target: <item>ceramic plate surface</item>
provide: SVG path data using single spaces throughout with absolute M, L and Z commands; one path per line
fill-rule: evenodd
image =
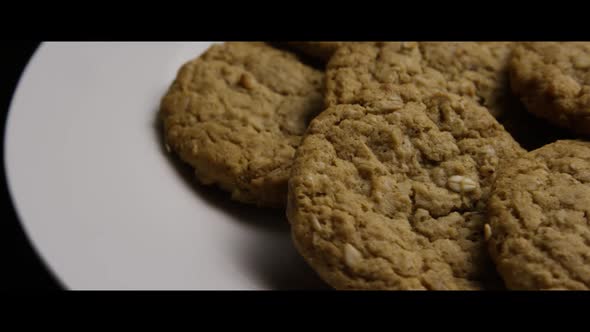
M 70 43 L 43 43 L 27 66 L 14 95 L 7 121 L 4 158 L 9 189 L 20 220 L 34 247 L 56 277 L 69 289 L 148 289 L 261 290 L 284 289 L 316 289 L 325 287 L 298 255 L 292 244 L 284 211 L 259 209 L 232 202 L 224 192 L 197 184 L 188 168 L 169 155 L 163 147 L 156 115 L 160 100 L 182 64 L 204 52 L 211 43 Z

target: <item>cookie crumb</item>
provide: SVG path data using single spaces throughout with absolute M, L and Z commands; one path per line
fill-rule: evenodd
M 477 187 L 477 183 L 471 179 L 468 178 L 463 176 L 457 175 L 450 177 L 448 181 L 448 187 L 452 190 L 459 193 L 464 193 L 474 191 Z
M 404 102 L 402 98 L 398 95 L 394 95 L 389 98 L 375 102 L 373 106 L 379 108 L 392 111 L 397 110 L 403 107 L 404 106 Z
M 312 216 L 311 218 L 311 222 L 314 229 L 319 232 L 319 231 L 323 230 L 322 229 L 321 225 L 315 216 Z
M 356 266 L 360 261 L 362 259 L 362 255 L 355 247 L 348 243 L 346 243 L 344 247 L 344 260 L 347 266 L 352 268 Z
M 487 241 L 491 238 L 492 232 L 491 228 L 489 224 L 485 224 L 484 227 L 484 239 Z
M 484 147 L 483 151 L 484 151 L 487 156 L 492 157 L 496 156 L 496 152 L 494 148 L 493 147 L 488 145 L 489 146 Z
M 305 181 L 307 185 L 313 185 L 316 179 L 313 175 L 306 175 L 304 178 Z
M 240 79 L 240 85 L 245 88 L 249 90 L 253 90 L 255 86 L 254 79 L 251 75 L 246 74 L 242 74 L 241 78 Z

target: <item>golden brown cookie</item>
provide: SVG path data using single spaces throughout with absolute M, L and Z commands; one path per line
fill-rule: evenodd
M 581 135 L 590 135 L 590 42 L 530 42 L 520 44 L 514 51 L 510 65 L 511 81 L 512 89 L 522 100 L 529 111 L 563 128 L 568 128 Z
M 447 81 L 449 90 L 458 94 L 471 97 L 489 110 L 496 118 L 500 118 L 508 107 L 510 91 L 508 65 L 514 43 L 510 42 L 421 42 L 420 45 L 424 59 L 429 66 L 441 72 Z
M 294 55 L 271 47 L 263 43 L 233 42 L 213 46 L 198 58 L 183 65 L 169 90 L 162 100 L 160 113 L 164 125 L 165 141 L 180 158 L 193 167 L 200 182 L 207 185 L 215 184 L 232 194 L 232 198 L 238 201 L 266 206 L 282 206 L 286 204 L 287 183 L 293 158 L 307 125 L 313 116 L 322 110 L 323 73 L 301 63 Z
M 563 140 L 543 147 L 518 158 L 500 168 L 488 205 L 489 223 L 485 228 L 489 242 L 489 251 L 507 286 L 512 289 L 525 290 L 556 289 L 590 289 L 590 283 L 590 205 L 590 143 L 581 141 Z
M 415 87 L 408 85 L 381 90 L 387 99 L 368 102 L 363 105 L 344 104 L 331 107 L 313 120 L 296 155 L 289 186 L 288 216 L 296 249 L 328 284 L 338 289 L 396 290 L 415 289 L 443 290 L 448 289 L 491 289 L 498 286 L 498 278 L 486 251 L 483 234 L 485 205 L 499 162 L 525 153 L 487 110 L 468 99 L 442 92 L 427 96 Z
M 559 139 L 573 138 L 570 133 L 528 113 L 520 101 L 511 91 L 509 80 L 509 62 L 511 51 L 517 44 L 512 42 L 426 42 L 414 43 L 388 42 L 382 43 L 347 44 L 335 55 L 327 67 L 327 82 L 326 105 L 336 105 L 342 103 L 362 104 L 379 96 L 380 91 L 391 85 L 415 84 L 423 91 L 450 91 L 469 98 L 485 106 L 517 141 L 528 150 L 533 150 Z
M 371 99 L 374 92 L 387 85 L 412 84 L 425 91 L 447 91 L 467 97 L 486 107 L 497 118 L 501 118 L 506 106 L 506 97 L 510 92 L 508 81 L 508 62 L 513 43 L 507 42 L 378 42 L 374 43 L 349 43 L 341 45 L 334 54 L 327 66 L 327 78 L 326 105 L 331 106 L 342 104 L 363 104 L 363 100 Z

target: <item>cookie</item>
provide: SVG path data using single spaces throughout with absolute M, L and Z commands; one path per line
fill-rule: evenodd
M 527 290 L 556 289 L 590 289 L 590 225 L 587 220 L 590 213 L 590 143 L 570 140 L 561 140 L 528 153 L 504 166 L 499 170 L 488 205 L 489 223 L 485 228 L 489 241 L 488 245 L 490 254 L 506 284 L 510 289 Z
M 580 135 L 590 135 L 590 42 L 531 42 L 521 44 L 515 48 L 510 64 L 510 80 L 513 91 L 519 96 L 530 112 L 549 121 L 563 128 L 567 128 Z
M 326 282 L 337 289 L 392 290 L 426 289 L 433 290 L 461 289 L 466 290 L 501 288 L 501 283 L 487 254 L 483 234 L 485 206 L 499 162 L 525 153 L 488 111 L 471 100 L 448 93 L 436 93 L 427 97 L 414 86 L 392 87 L 385 94 L 389 99 L 360 105 L 343 104 L 329 108 L 313 120 L 304 139 L 297 152 L 290 179 L 287 212 L 295 245 L 299 252 Z
M 295 55 L 273 48 L 265 43 L 233 42 L 214 45 L 198 58 L 183 65 L 166 95 L 162 98 L 160 114 L 163 121 L 166 144 L 184 161 L 193 167 L 199 181 L 206 185 L 215 184 L 229 192 L 234 200 L 265 206 L 278 207 L 286 205 L 287 183 L 294 155 L 309 121 L 322 109 L 324 73 L 300 63 Z
M 506 107 L 506 97 L 510 92 L 508 81 L 508 63 L 513 43 L 507 42 L 378 42 L 374 43 L 347 43 L 338 48 L 327 67 L 326 105 L 331 106 L 342 104 L 363 104 L 363 100 L 373 99 L 372 93 L 385 85 L 414 84 L 424 91 L 447 91 L 467 97 L 483 105 L 497 118 L 501 118 Z
M 422 42 L 420 44 L 423 56 L 429 66 L 441 72 L 448 82 L 450 91 L 466 96 L 469 96 L 487 108 L 497 118 L 501 118 L 509 107 L 509 100 L 510 92 L 508 64 L 514 43 L 508 42 Z
M 566 139 L 574 137 L 570 133 L 554 125 L 527 112 L 519 99 L 512 93 L 509 80 L 509 63 L 512 50 L 517 44 L 512 42 L 428 42 L 412 43 L 389 42 L 383 43 L 348 44 L 336 53 L 327 67 L 327 82 L 326 105 L 336 105 L 342 103 L 362 104 L 376 98 L 380 91 L 390 85 L 405 84 L 418 85 L 422 91 L 450 91 L 469 98 L 486 107 L 515 139 L 527 150 L 533 150 L 560 139 Z

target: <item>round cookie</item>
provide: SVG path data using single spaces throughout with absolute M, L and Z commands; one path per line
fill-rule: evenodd
M 512 161 L 500 169 L 488 204 L 489 224 L 485 228 L 489 242 L 489 252 L 508 288 L 520 290 L 563 289 L 590 289 L 590 225 L 587 220 L 590 213 L 590 142 L 563 140 L 545 146 Z
M 581 135 L 590 135 L 590 42 L 531 42 L 520 44 L 514 51 L 510 64 L 511 84 L 514 93 L 518 95 L 527 107 L 528 111 L 548 120 L 561 127 L 568 128 Z
M 501 283 L 487 254 L 483 234 L 485 205 L 498 163 L 525 153 L 485 109 L 472 101 L 449 93 L 437 93 L 426 97 L 413 86 L 391 88 L 386 93 L 388 100 L 367 105 L 337 105 L 323 112 L 313 120 L 297 153 L 289 182 L 289 197 L 287 212 L 295 245 L 299 252 L 326 282 L 337 289 L 394 290 L 425 289 L 437 290 L 458 289 L 491 289 L 500 287 Z
M 326 105 L 331 106 L 341 104 L 363 104 L 363 100 L 372 99 L 371 93 L 384 85 L 397 84 L 413 84 L 426 91 L 447 91 L 471 98 L 487 108 L 496 118 L 500 118 L 507 107 L 507 97 L 510 93 L 510 87 L 508 83 L 508 63 L 513 43 L 504 42 L 377 42 L 375 43 L 347 43 L 338 48 L 327 66 L 327 80 Z
M 390 85 L 414 84 L 424 91 L 450 91 L 472 99 L 486 107 L 521 145 L 530 151 L 560 139 L 569 139 L 573 136 L 566 131 L 528 113 L 520 101 L 511 91 L 509 80 L 509 62 L 512 49 L 518 44 L 513 42 L 424 42 L 414 43 L 388 42 L 384 43 L 346 44 L 336 53 L 327 67 L 327 82 L 326 105 L 336 105 L 341 103 L 362 104 L 375 99 L 380 90 Z
M 169 90 L 162 100 L 160 114 L 163 121 L 166 144 L 187 163 L 194 167 L 196 175 L 200 182 L 207 185 L 214 184 L 229 192 L 234 200 L 265 206 L 280 207 L 286 204 L 287 184 L 293 157 L 309 122 L 323 107 L 323 73 L 303 64 L 293 54 L 275 49 L 264 43 L 233 42 L 214 45 L 198 58 L 183 65 Z

